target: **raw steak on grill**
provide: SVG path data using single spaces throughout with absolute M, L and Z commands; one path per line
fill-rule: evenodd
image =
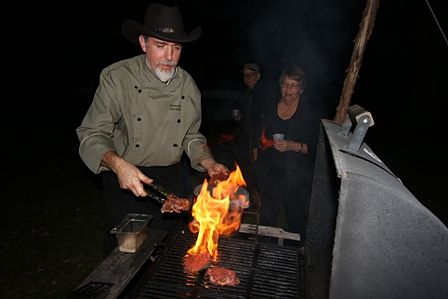
M 196 273 L 202 270 L 209 267 L 211 259 L 210 260 L 210 256 L 207 251 L 206 253 L 192 254 L 188 254 L 184 256 L 184 260 L 183 262 L 184 268 L 184 272 L 192 274 Z
M 162 214 L 166 212 L 171 213 L 179 213 L 183 211 L 188 211 L 190 206 L 190 203 L 188 199 L 175 197 L 167 197 L 161 209 Z
M 225 268 L 221 267 L 213 267 L 215 268 L 211 268 L 207 269 L 206 275 L 208 276 L 211 283 L 215 285 L 224 286 L 235 286 L 239 284 L 240 283 L 239 279 L 236 274 L 236 272 L 230 269 Z

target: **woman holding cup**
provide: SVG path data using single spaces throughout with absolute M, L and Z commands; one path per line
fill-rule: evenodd
M 261 225 L 277 227 L 277 219 L 282 206 L 288 220 L 286 230 L 290 232 L 299 233 L 301 237 L 300 246 L 304 245 L 307 209 L 306 208 L 311 192 L 311 187 L 314 165 L 315 149 L 319 125 L 319 117 L 315 116 L 308 99 L 304 97 L 305 79 L 303 69 L 298 66 L 289 66 L 283 70 L 279 79 L 281 96 L 274 106 L 265 113 L 262 120 L 263 135 L 260 140 L 272 139 L 272 147 L 264 147 L 258 150 L 258 157 L 254 164 L 257 176 L 257 184 L 261 197 L 260 220 Z

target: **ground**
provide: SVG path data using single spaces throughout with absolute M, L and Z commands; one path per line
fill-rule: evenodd
M 98 187 L 94 178 L 80 161 L 77 155 L 75 136 L 72 131 L 68 138 L 60 138 L 56 141 L 44 143 L 41 148 L 52 148 L 56 151 L 44 153 L 35 150 L 23 166 L 16 158 L 6 162 L 10 167 L 6 182 L 7 189 L 2 189 L 2 200 L 4 207 L 1 220 L 4 237 L 0 249 L 2 259 L 0 289 L 3 298 L 64 298 L 102 259 L 102 239 L 101 228 L 103 221 L 98 193 Z M 22 156 L 16 153 L 10 158 Z

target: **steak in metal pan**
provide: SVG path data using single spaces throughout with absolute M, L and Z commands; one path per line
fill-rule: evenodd
M 206 275 L 208 276 L 211 283 L 215 285 L 224 286 L 235 286 L 239 284 L 240 282 L 239 278 L 237 277 L 236 272 L 230 269 L 225 268 L 221 267 L 213 267 L 215 268 L 211 268 L 207 269 Z

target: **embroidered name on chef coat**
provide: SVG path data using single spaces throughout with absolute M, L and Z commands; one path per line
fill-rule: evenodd
M 170 106 L 170 110 L 181 111 L 181 105 L 179 104 L 171 104 Z

